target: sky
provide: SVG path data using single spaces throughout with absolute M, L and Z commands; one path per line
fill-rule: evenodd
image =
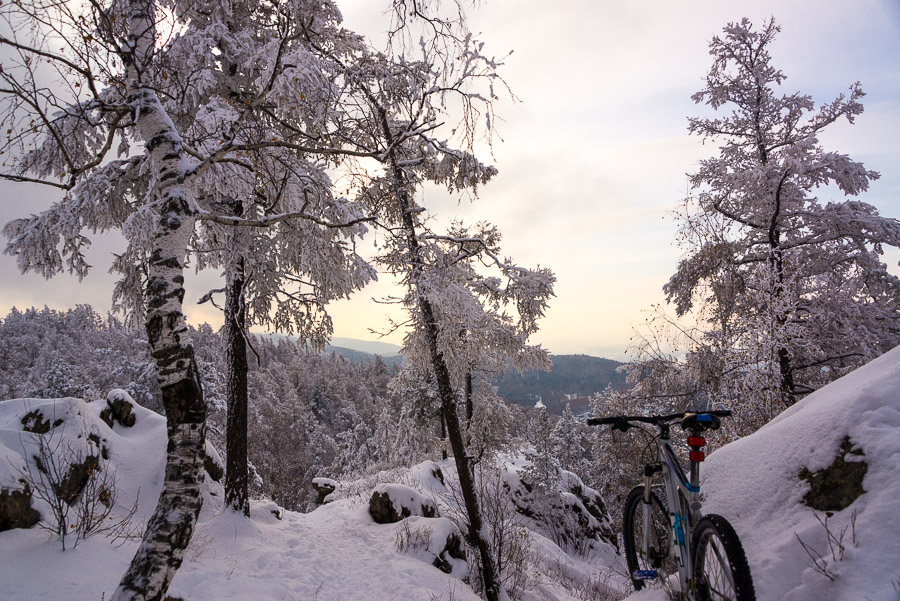
M 709 66 L 708 41 L 728 23 L 746 16 L 756 25 L 774 15 L 783 30 L 771 49 L 774 64 L 788 76 L 783 91 L 810 93 L 817 105 L 831 100 L 858 80 L 866 92 L 865 111 L 854 124 L 836 124 L 820 138 L 827 149 L 845 153 L 882 175 L 860 199 L 877 207 L 885 217 L 900 217 L 900 0 L 836 0 L 644 1 L 569 0 L 549 6 L 545 0 L 493 0 L 469 8 L 470 27 L 491 55 L 506 56 L 501 72 L 518 100 L 502 99 L 496 107 L 501 118 L 492 154 L 481 159 L 497 166 L 499 174 L 472 203 L 429 188 L 418 201 L 440 220 L 490 221 L 504 231 L 503 252 L 522 265 L 550 267 L 557 277 L 554 299 L 534 339 L 555 354 L 581 353 L 620 359 L 651 305 L 665 303 L 662 289 L 683 254 L 675 245 L 674 211 L 688 190 L 687 174 L 696 169 L 699 160 L 715 155 L 716 147 L 687 134 L 687 117 L 705 113 L 690 97 L 700 89 Z M 47 306 L 60 309 L 87 302 L 102 312 L 108 310 L 113 278 L 105 273 L 120 242 L 100 238 L 87 257 L 96 269 L 81 283 L 66 275 L 47 281 L 36 275 L 19 276 L 13 258 L 0 255 L 0 316 L 12 307 Z M 336 336 L 371 340 L 387 328 L 391 308 L 373 301 L 397 292 L 384 276 L 379 282 L 330 307 Z M 336 0 L 349 28 L 379 41 L 387 27 L 386 0 Z M 0 223 L 43 210 L 53 199 L 51 192 L 0 182 Z M 195 303 L 206 290 L 221 286 L 215 273 L 187 280 L 186 312 L 191 323 L 222 324 L 212 307 Z M 884 259 L 895 274 L 900 253 L 891 249 Z M 400 344 L 402 336 L 396 333 L 381 340 Z M 826 190 L 823 201 L 835 196 Z

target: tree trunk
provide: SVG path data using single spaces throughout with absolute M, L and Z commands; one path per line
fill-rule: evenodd
M 228 280 L 226 284 L 225 319 L 224 331 L 226 358 L 228 373 L 228 387 L 226 433 L 225 501 L 233 509 L 249 516 L 247 416 L 248 408 L 248 372 L 246 332 L 246 309 L 244 295 L 244 257 L 238 257 L 228 271 Z
M 183 182 L 188 159 L 183 150 L 179 133 L 161 105 L 154 91 L 141 83 L 140 75 L 153 56 L 155 4 L 144 0 L 132 0 L 126 7 L 130 36 L 121 54 L 128 71 L 128 100 L 135 109 L 136 127 L 151 158 L 157 189 L 159 217 L 148 268 L 146 329 L 166 412 L 168 444 L 164 480 L 157 506 L 138 549 L 112 598 L 116 601 L 162 599 L 183 558 L 200 510 L 202 495 L 206 411 L 197 367 L 182 310 L 185 253 L 192 233 L 195 211 Z
M 480 557 L 485 596 L 490 601 L 498 601 L 500 597 L 500 583 L 488 541 L 485 536 L 481 514 L 474 482 L 473 471 L 466 450 L 458 415 L 456 396 L 445 360 L 438 347 L 438 327 L 431 302 L 419 286 L 423 264 L 421 249 L 418 241 L 413 207 L 409 197 L 405 174 L 397 158 L 393 137 L 387 118 L 386 109 L 377 106 L 379 122 L 387 147 L 392 149 L 388 153 L 394 189 L 402 218 L 402 224 L 411 262 L 409 284 L 415 292 L 429 346 L 432 366 L 435 375 L 442 412 L 453 454 L 468 520 L 468 539 L 470 544 L 477 549 Z
M 471 370 L 466 373 L 465 394 L 466 427 L 467 432 L 472 420 L 474 411 L 473 402 L 473 378 Z
M 780 186 L 779 191 L 776 195 L 776 210 L 769 233 L 770 255 L 770 267 L 773 271 L 775 280 L 770 301 L 773 307 L 777 307 L 780 299 L 784 293 L 785 286 L 784 261 L 780 244 L 780 232 L 775 225 L 776 218 L 780 212 Z M 791 406 L 797 401 L 794 378 L 794 372 L 789 349 L 785 346 L 781 346 L 777 352 L 779 367 L 779 387 L 781 400 L 785 408 Z M 776 318 L 776 324 L 778 328 L 783 330 L 786 326 L 789 316 L 784 310 L 779 309 Z
M 789 351 L 783 347 L 778 350 L 779 367 L 781 387 L 781 394 L 785 407 L 789 407 L 796 403 L 796 394 L 792 364 Z
M 447 438 L 447 434 L 446 423 L 444 417 L 444 412 L 443 407 L 439 410 L 440 434 L 442 455 L 442 459 L 446 460 L 448 456 L 444 442 L 445 442 Z
M 452 386 L 449 371 L 437 345 L 438 332 L 431 304 L 424 295 L 419 295 L 419 304 L 426 326 L 426 333 L 429 343 L 433 368 L 435 373 L 442 410 L 458 474 L 461 490 L 468 519 L 468 537 L 470 544 L 478 550 L 481 562 L 485 596 L 490 601 L 498 601 L 500 592 L 500 583 L 489 544 L 485 536 L 474 480 L 474 475 L 465 446 L 457 412 L 456 396 Z

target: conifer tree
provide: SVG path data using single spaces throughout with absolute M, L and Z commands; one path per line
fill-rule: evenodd
M 562 415 L 555 425 L 551 433 L 551 441 L 552 451 L 563 469 L 579 473 L 584 457 L 584 451 L 581 432 L 579 430 L 579 423 L 571 410 L 570 404 L 567 403 Z

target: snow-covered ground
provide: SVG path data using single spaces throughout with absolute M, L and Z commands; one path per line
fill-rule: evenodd
M 798 403 L 755 434 L 715 451 L 704 465 L 705 510 L 726 516 L 737 529 L 747 553 L 759 601 L 899 600 L 900 591 L 900 349 L 896 349 Z M 308 514 L 285 512 L 266 500 L 253 502 L 250 520 L 223 509 L 221 486 L 208 479 L 203 512 L 184 563 L 168 592 L 171 597 L 192 601 L 231 599 L 264 600 L 478 600 L 455 568 L 451 576 L 430 565 L 437 549 L 429 542 L 412 549 L 398 549 L 404 524 L 375 524 L 368 512 L 368 497 L 380 478 L 350 484 L 336 500 Z M 119 507 L 130 507 L 139 491 L 140 501 L 133 520 L 137 525 L 151 514 L 160 487 L 165 444 L 165 419 L 136 405 L 137 420 L 131 429 L 117 423 L 111 428 L 98 417 L 106 402 L 19 400 L 0 402 L 0 486 L 13 487 L 25 468 L 24 457 L 34 455 L 33 435 L 22 433 L 22 416 L 37 409 L 51 422 L 62 420 L 52 436 L 107 448 L 118 480 Z M 71 534 L 63 552 L 58 537 L 38 528 L 0 532 L 0 599 L 96 601 L 111 594 L 136 549 L 136 540 L 112 540 L 99 535 L 75 543 Z M 564 553 L 550 540 L 531 529 L 527 535 L 532 556 L 523 601 L 603 599 L 609 586 L 621 586 L 621 561 L 608 551 L 595 552 L 589 559 Z M 810 485 L 798 477 L 803 467 L 813 471 L 829 466 L 847 435 L 869 466 L 863 484 L 865 493 L 850 506 L 827 517 L 833 535 L 844 531 L 842 557 L 815 516 L 826 517 L 801 503 Z M 429 476 L 433 463 L 382 476 L 413 487 L 447 511 L 436 480 Z M 406 520 L 413 531 L 428 524 L 434 532 L 453 528 L 449 520 L 414 517 Z M 649 601 L 666 598 L 657 590 L 634 594 L 629 599 Z M 815 569 L 800 540 L 822 556 L 822 569 Z M 34 506 L 46 516 L 50 507 L 35 497 Z M 452 464 L 438 464 L 451 477 Z
M 805 398 L 753 435 L 737 441 L 712 454 L 705 466 L 707 502 L 703 510 L 727 516 L 739 533 L 748 556 L 759 600 L 801 601 L 850 600 L 900 601 L 900 348 L 897 348 Z M 852 444 L 863 451 L 868 467 L 863 483 L 864 494 L 849 506 L 828 518 L 829 529 L 836 536 L 845 530 L 843 560 L 833 559 L 825 528 L 815 517 L 826 518 L 824 512 L 816 512 L 801 502 L 810 486 L 797 476 L 804 467 L 813 472 L 831 465 L 843 440 L 848 435 Z M 813 564 L 797 537 L 823 556 L 833 580 L 813 568 Z M 855 528 L 850 524 L 855 514 Z
M 452 461 L 436 464 L 429 462 L 356 482 L 344 483 L 329 503 L 308 514 L 285 511 L 268 501 L 253 501 L 250 519 L 223 509 L 221 486 L 207 477 L 203 509 L 187 555 L 168 592 L 170 597 L 192 601 L 235 599 L 258 600 L 435 600 L 474 601 L 479 598 L 463 580 L 468 571 L 464 561 L 447 574 L 431 565 L 443 542 L 457 528 L 449 518 L 412 517 L 397 524 L 376 524 L 368 512 L 372 490 L 394 490 L 397 486 L 379 486 L 379 482 L 392 481 L 411 485 L 436 504 L 443 515 L 452 514 L 447 490 L 433 475 L 436 467 L 448 478 L 454 478 Z M 24 457 L 35 455 L 35 435 L 23 432 L 22 416 L 38 411 L 42 421 L 61 424 L 42 436 L 84 447 L 85 454 L 97 446 L 87 440 L 90 434 L 108 449 L 110 469 L 116 469 L 119 500 L 123 510 L 141 496 L 134 524 L 143 523 L 152 513 L 161 483 L 165 444 L 165 419 L 136 405 L 137 420 L 131 429 L 117 423 L 111 428 L 98 417 L 106 401 L 20 399 L 0 403 L 0 486 L 22 488 L 15 483 L 26 469 Z M 137 540 L 111 539 L 98 535 L 76 542 L 69 534 L 64 552 L 58 537 L 43 529 L 14 529 L 0 533 L 0 599 L 94 601 L 110 597 L 136 549 Z M 548 539 L 534 531 L 525 531 L 530 550 L 523 601 L 564 601 L 581 590 L 583 599 L 621 598 L 608 584 L 613 579 L 621 580 L 608 565 L 623 571 L 612 547 L 599 543 L 592 560 L 568 555 Z M 426 533 L 424 542 L 409 544 L 401 551 L 397 542 L 411 533 L 413 539 Z M 35 496 L 32 504 L 44 515 L 50 515 L 50 507 Z M 513 466 L 505 477 L 515 480 Z

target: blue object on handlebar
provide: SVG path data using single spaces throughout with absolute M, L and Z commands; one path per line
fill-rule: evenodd
M 656 570 L 635 570 L 632 575 L 634 580 L 653 580 L 658 578 L 658 574 Z

